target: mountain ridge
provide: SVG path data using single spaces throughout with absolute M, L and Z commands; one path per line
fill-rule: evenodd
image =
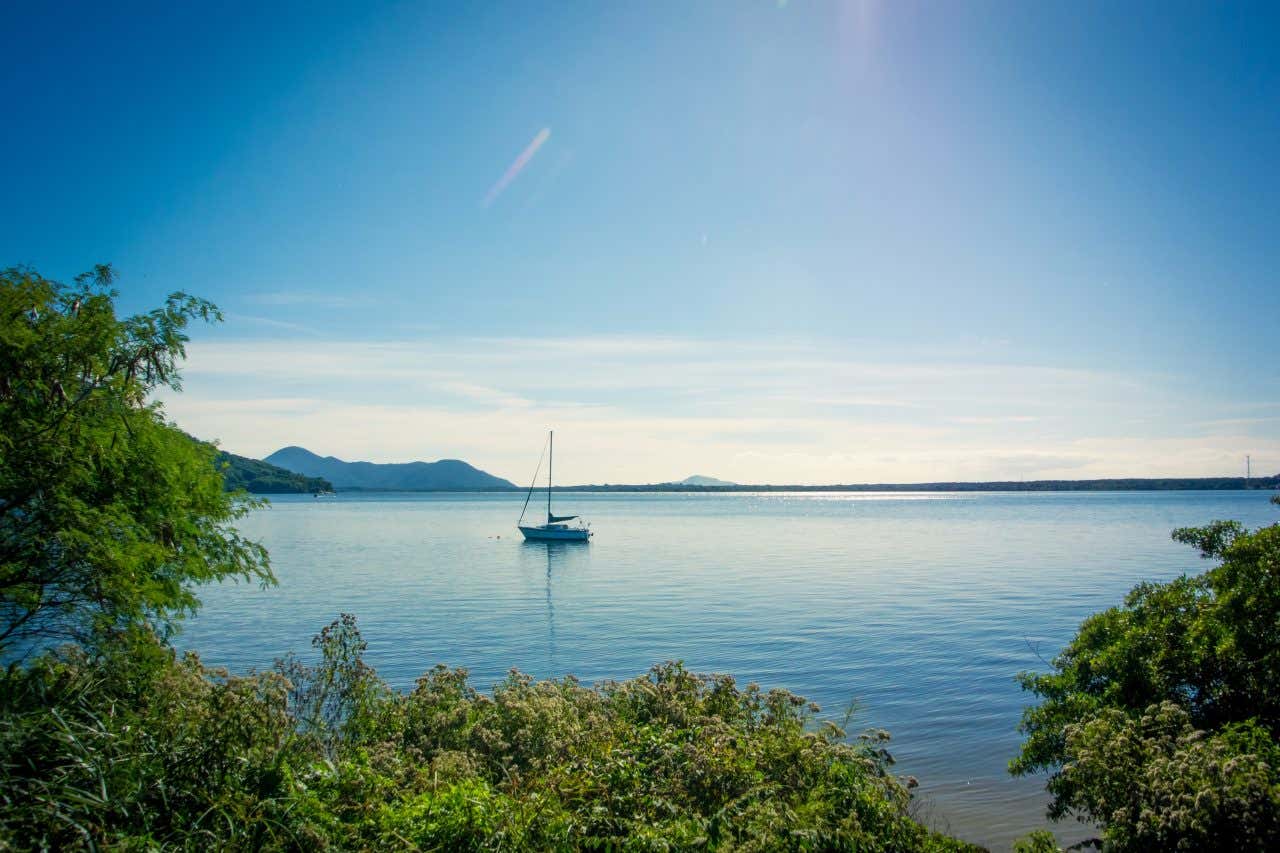
M 514 483 L 481 470 L 462 460 L 444 459 L 433 462 L 415 461 L 403 463 L 376 463 L 364 461 L 346 461 L 334 456 L 322 456 L 298 445 L 290 445 L 274 452 L 263 459 L 268 463 L 308 477 L 321 477 L 330 481 L 337 490 L 428 491 L 514 490 L 518 488 Z

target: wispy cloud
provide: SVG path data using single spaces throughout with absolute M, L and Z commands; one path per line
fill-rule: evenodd
M 482 205 L 487 208 L 520 174 L 550 137 L 551 133 L 549 128 L 545 127 L 538 131 L 530 142 L 508 167 L 506 171 L 490 189 L 483 199 Z
M 837 408 L 921 408 L 921 403 L 903 398 L 873 397 L 853 395 L 841 396 L 831 396 L 795 394 L 780 394 L 772 397 L 775 402 L 789 404 L 809 404 Z
M 1192 393 L 1178 377 L 963 360 L 964 352 L 925 363 L 870 359 L 867 349 L 854 344 L 707 340 L 636 336 L 584 336 L 542 339 L 440 338 L 381 344 L 335 341 L 306 349 L 288 341 L 199 341 L 190 345 L 185 393 L 165 400 L 170 415 L 199 436 L 222 438 L 231 451 L 260 456 L 292 443 L 344 457 L 390 461 L 460 457 L 510 479 L 523 480 L 541 430 L 553 426 L 565 440 L 564 482 L 640 482 L 679 479 L 695 470 L 741 482 L 810 483 L 1160 475 L 1207 475 L 1233 472 L 1245 452 L 1253 454 L 1256 470 L 1280 466 L 1280 442 L 1230 420 L 1188 428 L 1213 408 L 1205 393 Z
M 309 335 L 320 335 L 318 331 L 309 327 L 296 323 L 258 316 L 233 313 L 226 313 L 225 318 L 255 325 L 303 333 Z
M 1036 416 L 1021 415 L 987 416 L 977 415 L 975 416 L 956 416 L 948 417 L 947 420 L 952 423 L 970 425 L 987 425 L 1021 423 L 1032 423 L 1041 419 Z
M 364 301 L 351 296 L 308 290 L 274 290 L 247 294 L 245 298 L 249 303 L 271 306 L 302 306 L 336 308 L 345 308 L 365 304 Z
M 521 396 L 507 392 L 492 387 L 464 382 L 445 382 L 439 387 L 443 390 L 452 393 L 469 400 L 503 408 L 525 408 L 533 405 L 533 401 Z

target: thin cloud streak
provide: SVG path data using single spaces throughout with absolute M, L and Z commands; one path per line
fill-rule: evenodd
M 1032 423 L 1041 419 L 1037 416 L 1023 415 L 1010 415 L 1008 416 L 954 416 L 947 419 L 951 423 L 971 425 L 983 425 L 1025 423 Z
M 335 308 L 348 308 L 369 303 L 348 295 L 336 294 L 315 290 L 277 290 L 252 293 L 245 295 L 246 302 L 260 305 L 290 307 L 297 306 Z
M 246 315 L 235 313 L 226 313 L 225 318 L 267 327 L 303 333 L 308 335 L 319 336 L 321 332 L 300 324 L 252 315 Z
M 519 175 L 550 137 L 551 133 L 549 128 L 543 127 L 534 137 L 521 153 L 514 160 L 502 176 L 489 190 L 482 203 L 483 207 L 488 208 L 493 202 Z

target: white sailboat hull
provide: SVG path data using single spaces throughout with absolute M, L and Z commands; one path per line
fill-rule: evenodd
M 531 526 L 519 525 L 518 528 L 527 540 L 546 541 L 586 541 L 590 539 L 591 533 L 589 529 L 562 525 L 549 525 Z

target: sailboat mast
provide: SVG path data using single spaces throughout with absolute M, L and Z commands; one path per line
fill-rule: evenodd
M 526 495 L 526 499 L 522 507 L 522 511 L 518 520 L 518 524 L 523 521 L 533 492 L 536 488 L 537 477 L 541 469 L 541 464 L 547 453 L 548 448 L 545 444 L 540 455 L 537 467 L 534 476 L 531 480 L 530 487 Z
M 551 523 L 551 500 L 552 478 L 552 469 L 554 453 L 554 432 L 550 431 L 549 441 L 548 480 L 547 508 L 548 522 Z

